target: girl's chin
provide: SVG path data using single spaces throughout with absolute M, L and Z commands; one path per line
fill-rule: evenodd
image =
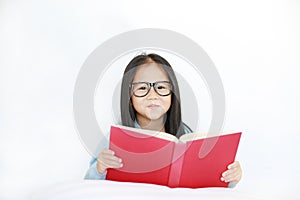
M 154 113 L 147 115 L 148 119 L 152 121 L 154 121 L 159 120 L 163 118 L 163 115 L 161 114 L 152 114 Z
M 146 112 L 148 117 L 150 118 L 148 119 L 156 120 L 162 118 L 164 116 L 165 112 L 163 109 L 159 108 L 160 109 L 151 109 L 147 111 L 149 112 Z

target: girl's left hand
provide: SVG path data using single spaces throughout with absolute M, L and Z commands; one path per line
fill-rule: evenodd
M 238 161 L 236 161 L 228 165 L 228 170 L 227 170 L 224 172 L 222 174 L 221 180 L 225 182 L 231 182 L 235 184 L 236 184 L 241 180 L 242 174 L 242 170 L 240 165 Z

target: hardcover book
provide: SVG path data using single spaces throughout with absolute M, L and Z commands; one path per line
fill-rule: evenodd
M 201 133 L 190 133 L 182 135 L 179 139 L 172 135 L 167 133 L 142 129 L 120 126 L 111 126 L 110 135 L 110 149 L 114 151 L 116 156 L 122 159 L 123 167 L 116 169 L 108 168 L 106 179 L 109 180 L 129 182 L 136 182 L 157 184 L 172 187 L 201 188 L 202 187 L 228 187 L 228 184 L 220 180 L 223 172 L 227 170 L 228 165 L 234 162 L 241 135 L 241 132 L 227 132 L 215 134 Z

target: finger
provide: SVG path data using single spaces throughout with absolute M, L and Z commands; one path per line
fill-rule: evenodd
M 108 162 L 107 162 L 104 164 L 108 167 L 106 168 L 119 168 L 123 167 L 123 164 L 118 162 L 110 161 Z
M 228 173 L 229 173 L 229 170 L 227 170 L 221 174 L 221 176 L 220 180 L 225 182 L 225 178 Z
M 224 176 L 227 176 L 225 175 L 235 173 L 241 170 L 239 169 L 241 168 L 236 167 L 238 168 L 232 168 L 228 170 L 221 174 Z
M 230 174 L 237 172 L 237 170 L 235 167 L 234 169 L 226 170 L 226 171 L 222 173 L 223 178 L 224 177 Z
M 119 158 L 115 156 L 107 155 L 104 155 L 100 156 L 99 160 L 100 162 L 105 164 L 111 167 L 111 166 L 116 167 L 121 167 L 122 163 L 122 160 Z
M 226 180 L 226 182 L 231 182 L 238 183 L 240 180 L 241 179 L 239 175 L 235 176 L 234 176 Z
M 236 172 L 232 170 L 228 170 L 223 173 L 222 174 L 222 179 L 220 180 L 224 181 L 229 179 L 229 177 L 233 176 Z
M 121 164 L 122 160 L 122 159 L 118 157 L 109 155 L 104 155 L 100 158 L 103 160 L 106 160 L 120 162 Z
M 234 168 L 239 167 L 239 163 L 240 162 L 236 161 L 234 162 L 230 164 L 229 164 L 227 168 L 230 169 Z
M 241 174 L 239 173 L 234 173 L 227 175 L 224 177 L 223 177 L 225 182 L 228 182 L 239 181 L 241 177 Z
M 99 160 L 100 167 L 101 166 L 107 168 L 119 168 L 123 166 L 124 165 L 120 162 L 111 160 Z
M 242 170 L 240 166 L 239 165 L 236 167 L 232 168 L 229 170 L 228 170 L 221 175 L 225 175 L 224 176 L 234 173 L 237 173 L 241 175 L 242 175 Z
M 115 152 L 109 149 L 105 149 L 99 154 L 103 153 L 101 154 L 114 155 L 115 153 Z

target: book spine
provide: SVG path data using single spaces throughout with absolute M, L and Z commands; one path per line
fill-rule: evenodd
M 174 145 L 174 149 L 172 157 L 172 161 L 169 174 L 168 186 L 172 188 L 174 187 L 178 187 L 179 186 L 182 169 L 184 158 L 184 156 L 186 148 L 186 144 L 184 143 L 177 143 Z

